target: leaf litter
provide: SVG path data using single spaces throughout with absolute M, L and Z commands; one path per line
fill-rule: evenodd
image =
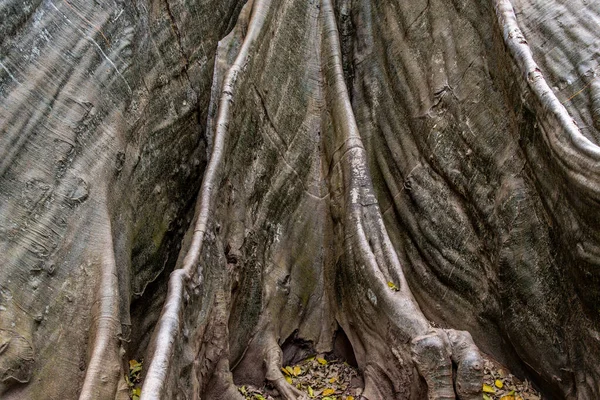
M 135 360 L 129 360 L 129 369 L 128 374 L 125 375 L 125 380 L 129 389 L 129 398 L 132 400 L 139 400 L 141 393 L 141 375 L 143 364 L 143 360 L 139 361 Z
M 310 399 L 325 400 L 358 400 L 362 391 L 362 379 L 357 369 L 340 360 L 327 360 L 321 357 L 311 357 L 296 365 L 283 367 L 282 372 L 287 382 L 305 393 Z M 542 396 L 533 387 L 529 381 L 519 379 L 510 373 L 508 369 L 484 355 L 484 361 L 483 400 L 543 400 Z M 245 385 L 237 388 L 246 400 L 279 400 L 280 397 L 277 392 L 269 383 L 260 388 L 250 385 Z
M 308 358 L 296 365 L 292 365 L 281 368 L 282 373 L 288 383 L 305 393 L 308 398 L 322 400 L 357 400 L 362 390 L 362 379 L 357 369 L 343 361 L 335 359 L 329 360 L 319 356 Z M 267 384 L 260 388 L 250 385 L 238 387 L 239 392 L 243 395 L 246 400 L 277 400 L 281 398 L 272 385 Z
M 517 378 L 509 372 L 507 368 L 484 356 L 484 369 L 483 392 L 483 400 L 543 400 L 542 396 L 533 388 L 530 382 L 526 380 L 522 381 Z

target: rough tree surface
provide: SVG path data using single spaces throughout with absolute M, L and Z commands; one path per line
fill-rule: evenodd
M 236 385 L 270 382 L 285 400 L 303 398 L 300 392 L 285 381 L 280 366 L 305 354 L 333 352 L 355 362 L 364 380 L 365 399 L 480 399 L 483 368 L 479 348 L 535 383 L 549 399 L 600 399 L 600 58 L 600 2 L 587 0 L 132 0 L 4 0 L 0 2 L 0 393 L 1 399 L 128 399 L 127 360 L 144 358 L 142 399 L 241 399 Z

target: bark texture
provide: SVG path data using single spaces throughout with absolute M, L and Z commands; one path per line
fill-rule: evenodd
M 533 380 L 549 398 L 600 399 L 600 198 L 600 82 L 598 75 L 600 3 L 583 0 L 564 2 L 541 0 L 253 0 L 11 1 L 0 2 L 0 358 L 0 395 L 1 399 L 128 399 L 124 377 L 129 358 L 145 358 L 142 399 L 241 399 L 235 384 L 271 382 L 285 400 L 301 398 L 301 393 L 285 381 L 279 367 L 308 349 L 314 352 L 334 352 L 336 338 L 347 337 L 363 379 L 366 399 L 480 399 L 482 366 L 479 348 Z

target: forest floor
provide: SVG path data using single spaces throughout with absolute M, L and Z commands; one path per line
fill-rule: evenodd
M 286 380 L 297 388 L 306 393 L 308 398 L 320 400 L 360 400 L 363 383 L 359 371 L 342 360 L 327 360 L 321 357 L 311 357 L 299 363 L 281 368 Z M 522 381 L 517 378 L 506 368 L 484 355 L 484 367 L 483 400 L 543 400 L 542 396 L 537 392 L 527 380 Z M 279 400 L 280 398 L 276 390 L 271 385 L 267 384 L 261 387 L 246 385 L 237 388 L 247 400 Z
M 309 399 L 322 400 L 359 400 L 364 383 L 358 369 L 341 360 L 329 358 L 325 356 L 317 356 L 308 358 L 295 365 L 285 366 L 282 370 L 287 382 L 304 392 Z M 482 400 L 543 400 L 542 396 L 537 392 L 527 380 L 523 381 L 511 374 L 509 370 L 484 354 L 484 375 Z M 246 400 L 280 400 L 280 396 L 274 387 L 267 383 L 261 387 L 249 385 L 238 386 L 238 390 Z M 129 373 L 126 379 L 130 389 L 130 399 L 139 400 L 141 384 L 142 361 L 130 360 L 129 365 Z

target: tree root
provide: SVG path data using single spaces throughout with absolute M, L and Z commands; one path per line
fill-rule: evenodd
M 460 400 L 470 400 L 481 399 L 481 382 L 483 378 L 483 361 L 469 334 L 464 331 L 433 329 L 431 333 L 412 339 L 412 358 L 419 372 L 427 381 L 429 399 L 454 399 L 455 391 Z M 453 364 L 456 365 L 456 378 L 453 382 Z
M 333 127 L 331 148 L 336 149 L 333 155 L 334 163 L 331 192 L 344 193 L 333 201 L 333 214 L 338 216 L 336 233 L 344 248 L 343 262 L 339 264 L 342 284 L 342 296 L 340 322 L 354 345 L 358 341 L 366 354 L 357 354 L 358 365 L 365 370 L 365 398 L 383 398 L 396 391 L 394 381 L 404 379 L 407 383 L 415 378 L 406 377 L 407 372 L 388 372 L 372 354 L 383 351 L 374 342 L 393 343 L 399 339 L 395 357 L 403 364 L 412 361 L 427 383 L 429 400 L 454 399 L 456 394 L 462 399 L 473 399 L 481 395 L 481 383 L 483 376 L 483 364 L 480 355 L 469 334 L 464 332 L 433 329 L 418 306 L 407 285 L 402 269 L 387 233 L 373 190 L 365 152 L 358 131 L 343 78 L 339 41 L 331 1 L 323 0 L 323 53 L 326 57 L 325 86 Z M 376 375 L 387 375 L 391 388 L 381 390 L 382 382 Z M 410 340 L 412 357 L 408 357 L 405 344 Z M 453 381 L 453 360 L 457 366 L 456 382 Z M 353 316 L 354 321 L 360 321 L 355 328 L 349 319 Z
M 91 354 L 79 400 L 105 398 L 123 398 L 127 396 L 126 392 L 122 390 L 125 386 L 122 377 L 124 373 L 121 362 L 121 345 L 120 341 L 121 329 L 121 323 L 119 317 L 119 300 L 117 270 L 114 255 L 110 217 L 106 209 L 106 202 L 103 201 L 100 206 L 105 208 L 101 213 L 102 220 L 98 222 L 100 233 L 96 244 L 104 252 L 100 255 L 99 268 L 101 269 L 97 292 L 97 298 L 92 308 L 92 313 L 94 324 L 92 328 L 92 343 Z
M 509 0 L 488 3 L 432 0 L 419 2 L 303 0 L 286 1 L 248 0 L 232 34 L 220 43 L 207 126 L 211 152 L 192 220 L 144 361 L 142 399 L 184 398 L 241 399 L 233 378 L 272 383 L 286 400 L 306 398 L 302 392 L 288 383 L 281 371 L 285 338 L 299 338 L 309 351 L 329 352 L 338 323 L 351 343 L 365 382 L 365 399 L 473 399 L 481 397 L 482 358 L 469 333 L 432 326 L 427 317 L 445 321 L 459 314 L 491 351 L 505 353 L 508 362 L 533 375 L 549 394 L 584 399 L 598 397 L 598 309 L 599 220 L 593 213 L 600 198 L 600 147 L 579 128 L 543 77 Z M 224 32 L 245 0 L 120 4 L 98 1 L 95 7 L 34 1 L 34 12 L 7 1 L 6 55 L 0 64 L 1 125 L 7 132 L 2 160 L 0 245 L 7 258 L 0 290 L 0 398 L 69 398 L 113 400 L 127 398 L 122 326 L 138 326 L 127 314 L 134 287 L 159 287 L 152 304 L 163 301 L 162 277 L 148 286 L 172 262 L 170 245 L 188 222 L 189 171 L 201 172 L 202 121 L 205 111 L 205 74 L 215 52 L 199 48 L 217 43 L 215 30 L 206 41 L 180 27 L 197 24 Z M 569 59 L 585 86 L 566 101 L 590 89 L 591 114 L 598 129 L 599 91 L 593 67 Z M 575 43 L 561 16 L 560 35 L 545 34 L 561 58 L 561 47 Z M 151 307 L 136 339 L 135 358 L 146 346 L 146 330 L 158 317 Z M 454 217 L 432 209 L 450 193 Z M 593 24 L 582 20 L 585 45 L 593 39 Z M 412 269 L 411 280 L 394 247 L 401 248 Z M 385 226 L 378 199 L 391 204 Z M 180 158 L 175 153 L 189 142 L 193 152 Z M 340 41 L 333 4 L 337 4 L 343 36 Z M 352 101 L 346 84 L 358 76 Z M 164 150 L 181 133 L 184 137 L 171 152 Z M 138 235 L 147 222 L 156 224 L 148 235 Z M 127 184 L 140 185 L 131 195 L 120 191 Z M 533 12 L 544 11 L 543 0 L 534 0 Z M 448 288 L 452 298 L 437 295 L 436 288 Z M 370 165 L 365 144 L 376 153 Z M 469 22 L 471 26 L 454 24 L 453 17 Z M 170 176 L 177 185 L 162 185 Z M 157 26 L 166 16 L 168 28 Z M 409 282 L 424 290 L 412 292 Z
M 266 349 L 265 354 L 266 379 L 273 384 L 284 400 L 309 400 L 308 396 L 286 381 L 284 376 L 281 370 L 282 366 L 283 354 L 281 349 L 274 339 L 272 341 L 272 346 Z
M 250 56 L 250 51 L 262 29 L 270 2 L 269 0 L 258 0 L 248 4 L 252 10 L 247 32 L 242 45 L 233 65 L 228 70 L 223 83 L 220 100 L 212 153 L 204 177 L 197 202 L 192 235 L 188 246 L 182 249 L 183 259 L 181 268 L 173 272 L 169 280 L 169 290 L 165 305 L 151 343 L 152 354 L 148 371 L 142 390 L 141 400 L 158 399 L 162 398 L 166 389 L 167 380 L 174 351 L 174 343 L 181 330 L 184 298 L 187 293 L 187 286 L 194 281 L 198 281 L 202 267 L 198 265 L 210 213 L 213 207 L 221 166 L 224 156 L 224 149 L 227 138 L 230 115 L 230 109 L 237 86 L 238 79 Z
M 332 6 L 330 0 L 322 0 L 320 12 L 322 35 L 321 49 L 322 77 L 327 114 L 323 119 L 323 142 L 330 165 L 331 214 L 339 259 L 335 266 L 337 306 L 337 318 L 354 348 L 358 364 L 365 374 L 365 399 L 406 398 L 423 395 L 424 390 L 418 375 L 424 377 L 430 400 L 452 399 L 457 394 L 460 399 L 473 399 L 481 394 L 482 364 L 478 350 L 467 333 L 433 328 L 420 310 L 405 280 L 400 263 L 386 231 L 374 192 L 365 152 L 356 124 L 343 77 L 339 39 Z M 154 352 L 142 392 L 142 400 L 164 397 L 175 340 L 183 324 L 184 300 L 189 284 L 197 280 L 201 269 L 198 262 L 220 178 L 227 134 L 237 81 L 248 62 L 250 47 L 264 21 L 269 1 L 256 1 L 246 37 L 238 55 L 225 78 L 215 128 L 214 148 L 199 196 L 193 232 L 183 260 L 183 267 L 172 274 L 169 284 L 169 295 L 153 340 Z M 215 329 L 211 323 L 223 324 L 228 318 L 229 301 L 216 301 L 209 316 L 210 322 L 198 332 L 192 348 L 200 362 L 210 364 L 194 370 L 194 376 L 203 381 L 197 384 L 196 392 L 207 393 L 213 398 L 240 397 L 234 390 L 229 370 L 228 331 L 219 325 L 216 336 L 207 334 Z M 305 395 L 286 381 L 282 373 L 282 351 L 277 342 L 275 322 L 268 317 L 272 296 L 282 296 L 284 292 L 264 290 L 262 317 L 244 356 L 254 360 L 262 354 L 264 365 L 264 376 L 286 400 L 306 399 Z M 232 279 L 212 277 L 220 282 L 217 290 L 228 290 Z M 223 270 L 217 273 L 220 277 L 231 272 Z

